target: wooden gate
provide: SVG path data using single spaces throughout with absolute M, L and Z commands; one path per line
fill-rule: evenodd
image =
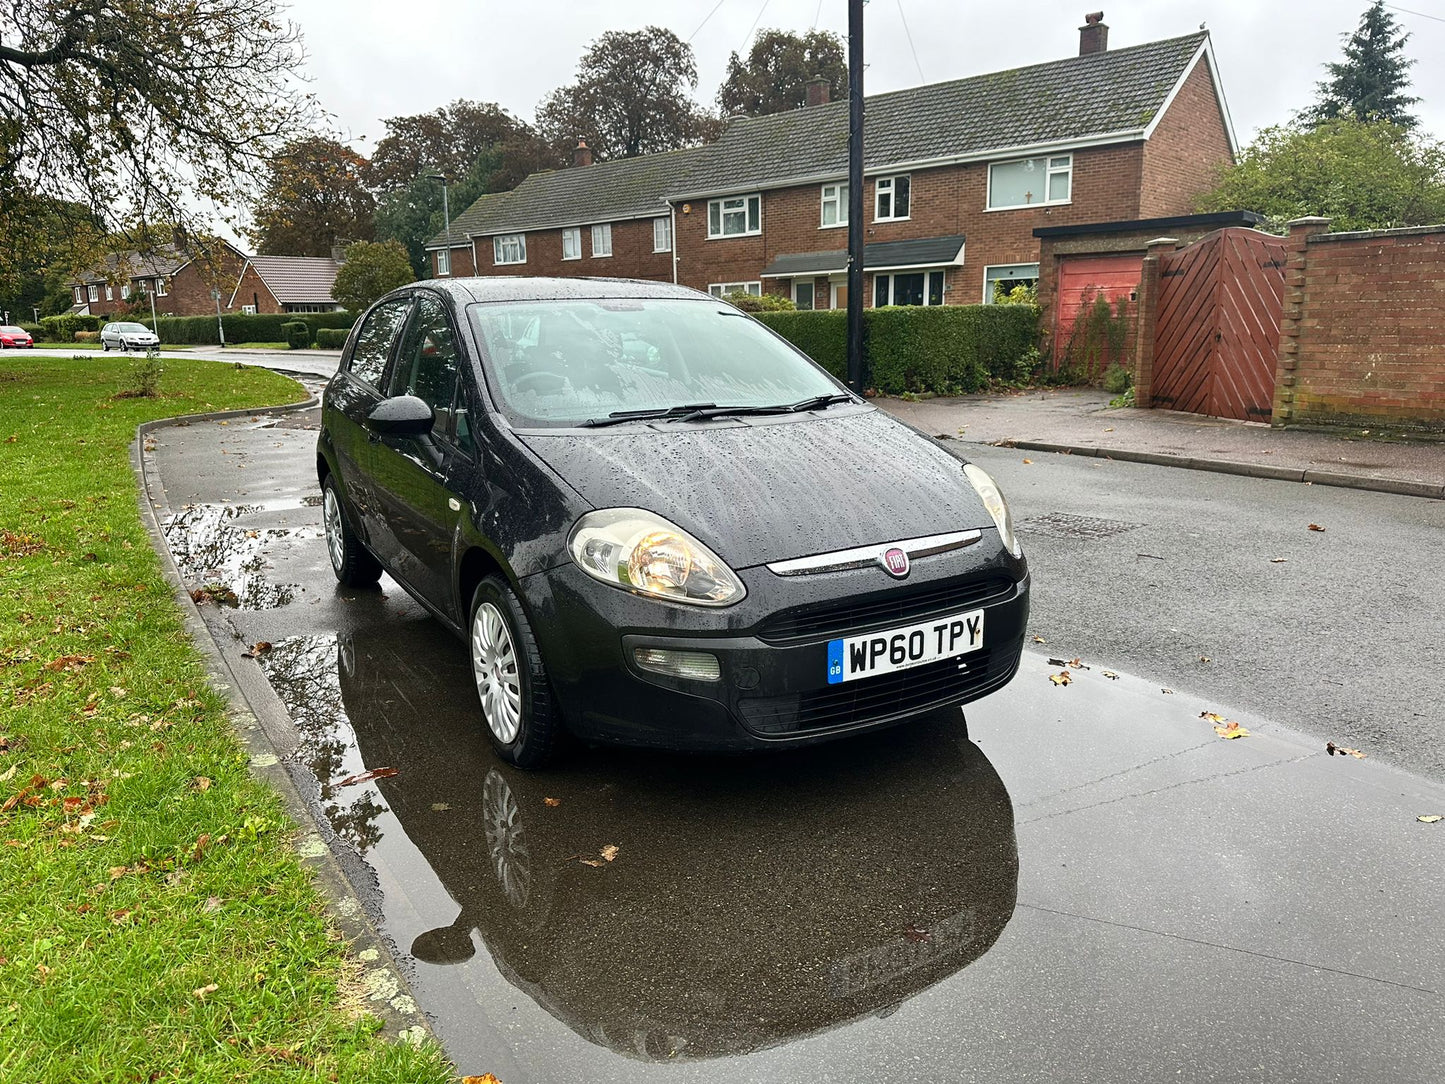
M 1283 300 L 1286 247 L 1283 239 L 1242 227 L 1224 228 L 1160 259 L 1153 358 L 1152 398 L 1155 406 L 1240 420 L 1267 420 L 1271 417 Z

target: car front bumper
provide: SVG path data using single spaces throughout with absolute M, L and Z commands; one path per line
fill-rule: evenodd
M 992 552 L 962 552 L 917 564 L 907 580 L 894 582 L 878 568 L 786 578 L 759 567 L 740 572 L 749 595 L 735 606 L 717 609 L 662 602 L 598 583 L 570 563 L 524 579 L 520 584 L 557 700 L 570 729 L 585 739 L 674 749 L 733 750 L 806 744 L 857 731 L 893 725 L 937 709 L 974 700 L 1005 685 L 1017 671 L 1028 615 L 1029 578 L 1026 563 L 1003 552 L 992 532 Z M 921 620 L 982 608 L 985 613 L 983 648 L 968 654 L 834 685 L 827 682 L 829 640 L 906 626 Z M 634 658 L 637 647 L 708 653 L 719 661 L 719 679 L 678 678 L 642 669 Z

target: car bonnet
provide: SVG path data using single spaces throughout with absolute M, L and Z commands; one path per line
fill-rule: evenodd
M 992 527 L 994 523 L 965 476 L 961 460 L 878 410 L 836 409 L 832 412 L 801 418 L 732 418 L 691 424 L 663 422 L 594 430 L 526 430 L 519 437 L 594 507 L 638 507 L 656 512 L 693 534 L 737 570 L 785 559 L 960 530 Z

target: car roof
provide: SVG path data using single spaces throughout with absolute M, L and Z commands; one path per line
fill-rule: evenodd
M 471 277 L 431 279 L 412 284 L 442 290 L 450 295 L 457 304 L 482 302 L 611 299 L 615 298 L 713 300 L 705 293 L 670 283 L 622 278 L 565 278 L 502 276 Z

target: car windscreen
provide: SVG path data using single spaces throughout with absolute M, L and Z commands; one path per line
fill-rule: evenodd
M 118 332 L 133 334 L 144 333 L 149 333 L 150 329 L 139 323 L 125 322 L 113 325 L 113 329 Z
M 0 325 L 0 333 L 16 335 L 28 334 L 22 328 L 10 325 Z
M 515 426 L 571 426 L 618 412 L 661 410 L 687 405 L 757 407 L 784 404 L 841 391 L 841 386 L 796 350 L 728 303 L 712 300 L 658 299 L 601 299 L 471 304 L 468 311 L 485 354 L 484 368 L 495 398 Z

